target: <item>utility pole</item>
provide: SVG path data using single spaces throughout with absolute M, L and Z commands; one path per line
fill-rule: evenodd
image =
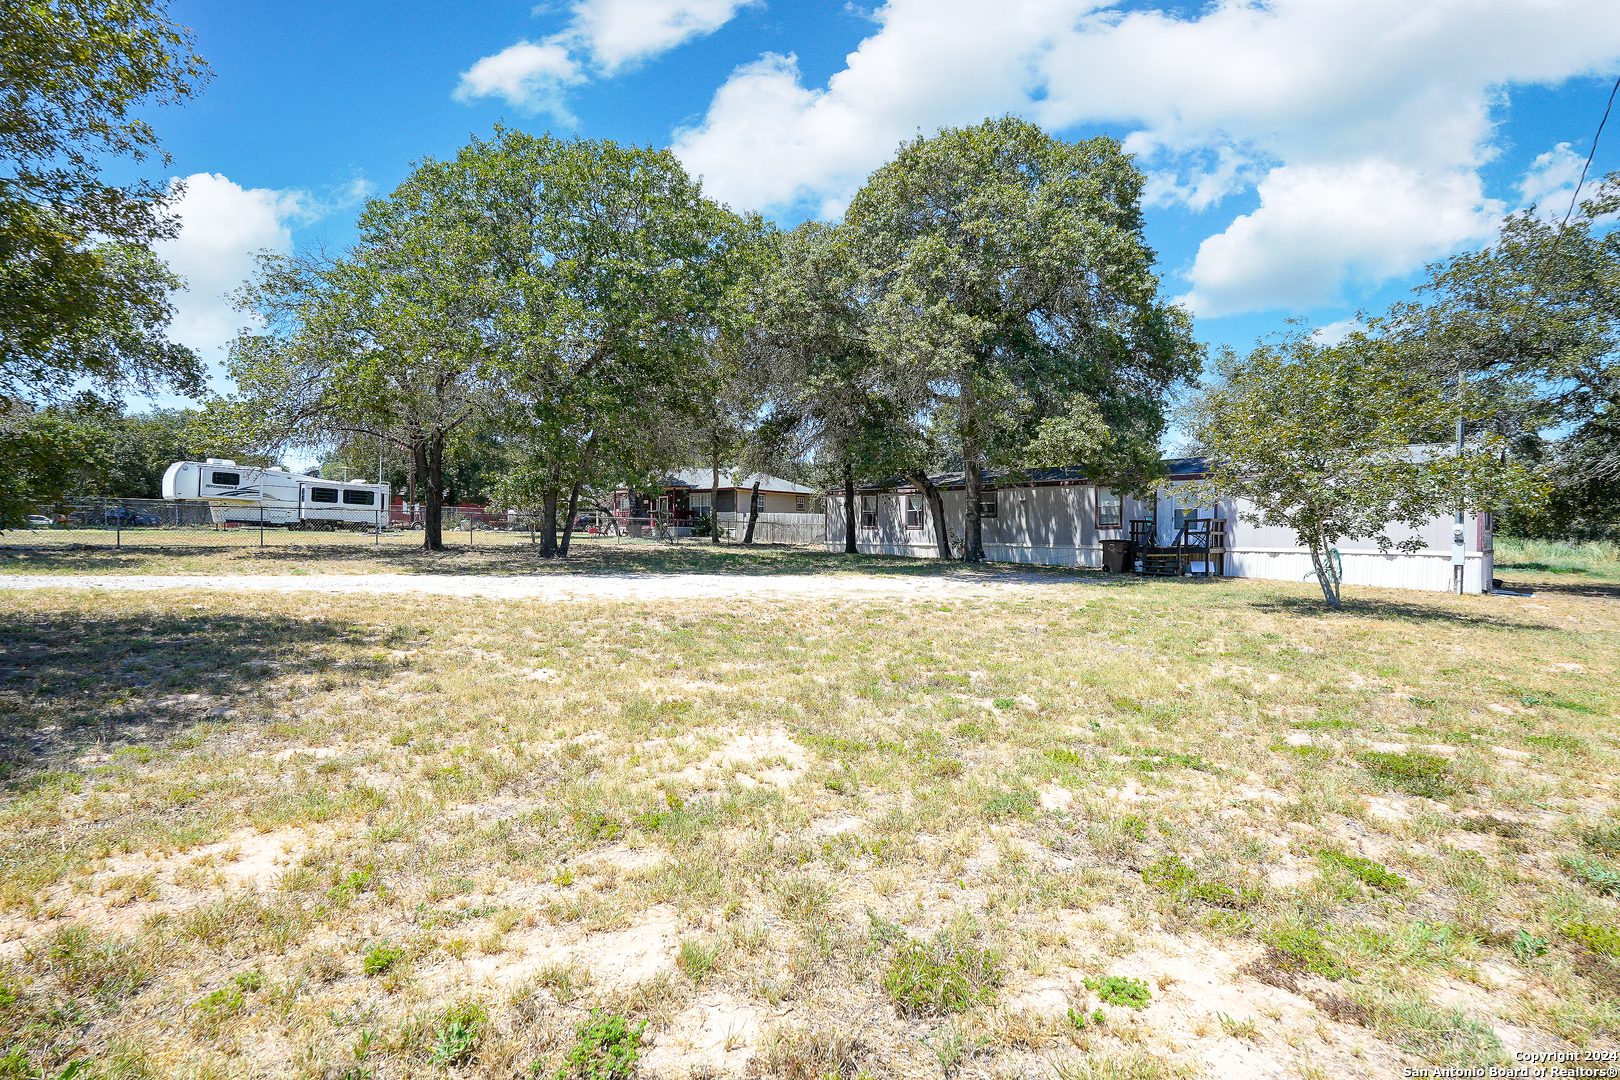
M 1464 507 L 1459 497 L 1455 516 L 1452 551 L 1453 591 L 1460 597 L 1464 592 L 1466 561 L 1466 542 L 1464 534 Z M 1464 448 L 1464 428 L 1463 405 L 1465 383 L 1463 374 L 1459 368 L 1458 385 L 1458 414 L 1456 424 L 1456 452 L 1460 469 Z

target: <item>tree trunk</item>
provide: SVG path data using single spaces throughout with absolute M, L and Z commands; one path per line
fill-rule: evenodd
M 582 480 L 576 480 L 571 489 L 567 507 L 567 516 L 563 526 L 562 537 L 559 552 L 565 558 L 568 554 L 582 487 Z
M 983 546 L 980 504 L 982 487 L 981 466 L 977 456 L 977 448 L 970 443 L 964 443 L 964 465 L 966 496 L 963 560 L 968 563 L 983 563 L 986 557 Z
M 417 452 L 414 442 L 409 457 L 408 499 L 407 510 L 409 524 L 413 525 L 417 523 L 416 497 Z
M 853 555 L 858 553 L 856 516 L 857 512 L 854 476 L 851 462 L 846 461 L 844 467 L 845 549 L 846 554 Z
M 542 558 L 553 558 L 558 554 L 556 513 L 558 500 L 558 490 L 550 487 L 542 495 L 541 548 L 540 554 Z
M 1329 567 L 1324 542 L 1319 537 L 1313 537 L 1310 546 L 1310 553 L 1314 571 L 1324 594 L 1325 599 L 1330 608 L 1337 610 L 1341 607 L 1338 581 L 1332 574 Z
M 908 475 L 908 479 L 923 493 L 935 532 L 938 558 L 949 561 L 952 557 L 951 547 L 941 492 L 925 473 L 919 471 Z
M 750 500 L 749 514 L 744 541 L 744 545 L 752 545 L 754 538 L 755 528 L 758 514 L 757 509 L 759 501 L 759 490 L 762 482 L 757 478 L 752 486 Z
M 575 519 L 577 515 L 579 500 L 585 478 L 591 465 L 597 436 L 594 431 L 581 453 L 577 475 L 570 492 L 560 548 L 560 553 L 564 558 L 568 555 Z
M 426 500 L 423 550 L 436 552 L 444 550 L 442 534 L 442 512 L 444 503 L 443 466 L 444 436 L 442 432 L 434 432 L 417 448 L 421 461 Z
M 713 441 L 711 458 L 712 474 L 710 516 L 710 525 L 711 543 L 718 545 L 720 532 L 718 518 L 719 451 L 718 438 Z

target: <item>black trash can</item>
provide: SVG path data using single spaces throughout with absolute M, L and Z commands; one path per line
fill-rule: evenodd
M 1125 573 L 1132 567 L 1132 541 L 1117 539 L 1106 539 L 1101 542 L 1103 566 L 1108 573 Z

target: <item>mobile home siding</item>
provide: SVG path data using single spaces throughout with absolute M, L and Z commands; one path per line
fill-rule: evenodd
M 1149 500 L 1122 499 L 1119 527 L 1098 528 L 1098 485 L 1076 482 L 995 487 L 996 517 L 981 520 L 986 555 L 991 561 L 1035 565 L 1100 567 L 1103 539 L 1129 539 L 1132 520 L 1154 520 L 1157 543 L 1169 545 L 1175 540 L 1176 485 Z M 1425 544 L 1420 553 L 1381 552 L 1368 541 L 1345 543 L 1339 550 L 1346 584 L 1442 591 L 1452 588 L 1451 519 L 1442 515 L 1414 534 L 1395 528 L 1388 533 L 1396 543 L 1414 536 Z M 1288 529 L 1252 525 L 1240 519 L 1244 505 L 1229 499 L 1197 508 L 1195 516 L 1221 518 L 1227 522 L 1226 576 L 1305 581 L 1312 572 L 1310 557 Z M 857 515 L 862 497 L 876 500 L 876 522 L 868 527 L 857 518 L 857 549 L 863 553 L 937 558 L 938 550 L 934 523 L 925 506 L 921 528 L 905 527 L 906 495 L 921 495 L 907 486 L 892 490 L 857 494 Z M 1474 593 L 1489 591 L 1494 571 L 1491 530 L 1485 517 L 1465 516 L 1466 560 L 1464 570 L 1464 590 Z M 841 490 L 826 493 L 825 540 L 828 551 L 843 551 L 845 512 Z M 954 550 L 960 552 L 966 492 L 957 489 L 942 491 L 946 522 Z

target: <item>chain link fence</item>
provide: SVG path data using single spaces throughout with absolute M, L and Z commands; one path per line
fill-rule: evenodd
M 228 534 L 244 534 L 243 543 L 287 542 L 300 533 L 315 532 L 352 535 L 358 542 L 386 536 L 420 535 L 426 513 L 425 506 L 396 504 L 386 509 L 335 508 L 322 511 L 322 517 L 299 516 L 297 511 L 242 503 L 74 497 L 36 506 L 27 519 L 27 531 L 82 543 L 140 544 L 144 538 L 156 543 L 170 543 L 183 534 L 211 534 L 212 542 L 227 541 Z M 741 545 L 748 532 L 747 512 L 677 519 L 668 513 L 640 516 L 591 510 L 575 515 L 573 537 L 615 541 L 637 540 L 676 544 L 715 543 L 712 531 L 717 530 L 720 545 Z M 519 534 L 515 542 L 539 538 L 539 514 L 446 506 L 441 513 L 441 529 L 446 535 L 464 534 L 471 543 L 479 533 Z M 754 524 L 753 542 L 762 545 L 820 546 L 826 529 L 821 514 L 760 514 Z

